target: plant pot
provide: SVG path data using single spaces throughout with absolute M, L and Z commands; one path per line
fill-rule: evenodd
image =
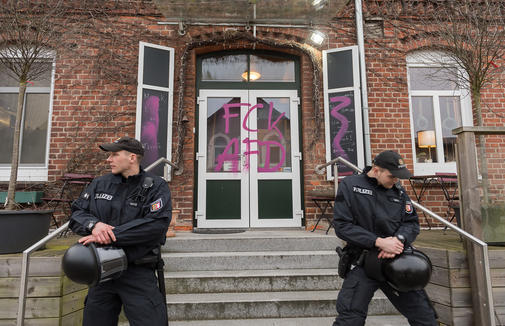
M 44 237 L 48 235 L 50 222 L 53 210 L 0 210 L 0 254 L 19 253 L 23 251 Z
M 17 203 L 30 204 L 37 204 L 42 202 L 42 200 L 44 193 L 43 191 L 16 191 L 15 193 L 15 197 L 14 201 Z M 0 203 L 4 203 L 7 196 L 7 192 L 0 192 Z

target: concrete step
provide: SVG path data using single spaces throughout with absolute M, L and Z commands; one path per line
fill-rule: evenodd
M 179 294 L 190 293 L 218 293 L 251 292 L 294 291 L 336 290 L 341 287 L 342 279 L 337 276 L 337 269 L 333 269 L 300 269 L 278 270 L 242 270 L 220 271 L 210 271 L 170 272 L 165 275 L 165 282 L 167 293 Z
M 166 243 L 163 248 L 163 252 L 201 252 L 212 251 L 216 252 L 223 251 L 276 251 L 293 250 L 300 251 L 329 250 L 335 250 L 336 246 L 342 243 L 335 235 L 325 235 L 324 233 L 316 232 L 285 230 L 271 230 L 267 231 L 248 231 L 240 233 L 224 234 L 200 234 L 188 232 L 177 232 L 176 237 L 168 238 Z
M 183 321 L 171 321 L 169 326 L 308 326 L 306 325 L 315 326 L 331 326 L 336 317 L 317 317 L 315 318 L 279 318 L 257 319 L 224 320 Z M 365 326 L 403 326 L 408 325 L 408 321 L 402 316 L 368 316 Z
M 277 251 L 225 252 L 195 252 L 173 253 L 163 253 L 162 256 L 165 262 L 165 270 L 169 272 L 178 271 L 198 271 L 207 270 L 211 271 L 230 270 L 247 270 L 270 269 L 292 269 L 337 268 L 338 262 L 338 256 L 334 250 L 322 250 L 318 251 Z
M 169 320 L 206 320 L 239 319 L 282 318 L 311 317 L 332 317 L 336 315 L 335 303 L 339 291 L 307 291 L 273 292 L 227 293 L 218 294 L 214 293 L 204 294 L 183 294 L 167 295 L 168 311 Z M 393 315 L 398 313 L 382 292 L 378 291 L 372 300 L 369 309 L 369 315 Z

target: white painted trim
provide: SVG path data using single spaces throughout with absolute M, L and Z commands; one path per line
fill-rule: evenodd
M 363 168 L 365 163 L 364 150 L 362 111 L 360 87 L 359 55 L 358 51 L 358 45 L 325 50 L 323 50 L 323 80 L 324 114 L 325 136 L 325 143 L 326 161 L 331 161 L 330 117 L 328 98 L 328 94 L 335 92 L 339 92 L 354 91 L 355 126 L 356 132 L 356 136 L 357 166 Z M 340 52 L 343 51 L 352 51 L 353 77 L 353 87 L 347 87 L 332 89 L 328 89 L 328 68 L 327 57 L 328 53 Z M 327 166 L 327 180 L 333 180 L 332 171 L 332 166 Z
M 411 83 L 409 69 L 415 67 L 453 67 L 458 70 L 458 74 L 466 76 L 466 72 L 462 71 L 460 67 L 454 59 L 440 52 L 419 51 L 408 55 L 406 59 L 407 65 L 407 78 L 409 94 L 409 109 L 411 137 L 411 145 L 413 158 L 414 172 L 415 175 L 432 175 L 438 172 L 457 173 L 456 163 L 452 162 L 416 163 L 416 153 L 414 127 L 412 108 L 412 96 L 425 96 L 433 98 L 433 105 L 435 121 L 435 127 L 437 138 L 437 144 L 442 144 L 442 131 L 439 104 L 439 96 L 449 96 L 460 97 L 460 104 L 462 123 L 463 126 L 473 126 L 473 119 L 471 98 L 468 85 L 464 88 L 456 90 L 429 90 L 411 90 Z M 443 146 L 436 146 L 437 157 L 444 159 L 443 150 Z M 464 79 L 459 77 L 460 81 Z
M 167 153 L 166 158 L 171 161 L 172 159 L 172 144 L 173 122 L 173 96 L 174 74 L 174 55 L 175 49 L 173 48 L 144 42 L 140 41 L 139 44 L 139 55 L 137 79 L 138 83 L 137 90 L 137 105 L 136 112 L 135 135 L 136 139 L 140 139 L 141 135 L 142 98 L 143 89 L 147 89 L 160 91 L 168 93 L 167 132 L 167 137 L 166 141 L 167 145 L 166 151 Z M 169 51 L 169 87 L 162 87 L 151 85 L 143 84 L 143 69 L 144 51 L 145 47 L 149 47 L 167 51 Z M 165 177 L 169 182 L 171 178 L 171 171 L 172 167 L 168 166 L 165 169 Z
M 35 165 L 31 164 L 25 164 L 19 163 L 17 181 L 28 182 L 43 182 L 48 181 L 48 172 L 51 134 L 51 130 L 53 117 L 53 111 L 55 75 L 56 63 L 54 51 L 48 51 L 40 58 L 49 58 L 53 60 L 45 62 L 51 62 L 51 79 L 49 87 L 32 87 L 30 86 L 26 88 L 25 101 L 27 94 L 49 94 L 49 100 L 48 117 L 46 139 L 46 150 L 44 156 L 44 163 Z M 9 181 L 11 170 L 10 164 L 0 164 L 0 181 Z M 19 87 L 0 87 L 0 93 L 19 93 Z M 20 143 L 22 147 L 23 134 L 21 131 L 20 139 Z M 22 120 L 22 127 L 24 124 L 24 114 Z

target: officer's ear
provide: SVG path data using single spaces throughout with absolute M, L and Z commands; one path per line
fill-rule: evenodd
M 130 163 L 133 164 L 137 164 L 138 158 L 137 160 L 137 155 L 133 153 L 129 153 L 128 158 Z

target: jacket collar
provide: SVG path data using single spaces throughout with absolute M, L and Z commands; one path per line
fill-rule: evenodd
M 134 182 L 138 182 L 142 179 L 145 174 L 145 170 L 141 167 L 140 166 L 140 171 L 138 174 L 131 176 L 126 179 L 120 174 L 112 174 L 112 183 L 118 184 L 121 183 L 125 182 L 129 183 Z

